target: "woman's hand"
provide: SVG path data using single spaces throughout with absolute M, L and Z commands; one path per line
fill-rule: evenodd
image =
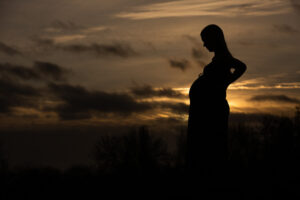
M 230 78 L 229 79 L 229 84 L 233 83 L 235 81 L 240 77 L 241 77 L 244 72 L 245 72 L 247 67 L 244 63 L 239 60 L 235 58 L 234 58 L 230 61 L 229 66 L 230 64 L 230 69 L 234 69 L 234 70 L 231 74 Z

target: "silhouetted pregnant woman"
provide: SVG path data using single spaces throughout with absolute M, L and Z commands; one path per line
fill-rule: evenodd
M 204 69 L 202 74 L 194 82 L 189 90 L 190 104 L 188 124 L 187 147 L 187 162 L 189 172 L 193 175 L 215 175 L 219 173 L 225 165 L 227 158 L 227 135 L 229 110 L 229 106 L 226 97 L 226 91 L 228 86 L 242 75 L 246 69 L 246 65 L 232 56 L 227 47 L 222 29 L 216 25 L 209 25 L 204 28 L 200 34 L 205 46 L 210 52 L 214 52 L 215 55 L 212 60 Z

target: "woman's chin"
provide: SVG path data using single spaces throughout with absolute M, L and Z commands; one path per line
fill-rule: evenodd
M 206 47 L 209 52 L 213 52 L 215 51 L 211 48 L 208 48 Z

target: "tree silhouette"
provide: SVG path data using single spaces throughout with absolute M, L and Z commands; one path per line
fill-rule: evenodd
M 180 132 L 177 137 L 176 140 L 176 148 L 174 158 L 175 162 L 175 166 L 178 168 L 185 168 L 186 164 L 187 149 L 186 130 L 183 128 L 181 128 Z
M 99 170 L 106 172 L 120 171 L 124 170 L 129 171 L 136 173 L 140 173 L 147 172 L 157 169 L 159 166 L 167 164 L 169 161 L 169 155 L 167 151 L 167 146 L 165 142 L 160 138 L 156 138 L 150 134 L 146 126 L 141 126 L 137 131 L 133 131 L 128 134 L 121 136 L 112 136 L 106 135 L 102 136 L 95 146 L 93 151 L 94 159 Z

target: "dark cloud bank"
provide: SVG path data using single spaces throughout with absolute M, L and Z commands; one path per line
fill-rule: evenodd
M 58 65 L 48 62 L 35 61 L 33 67 L 27 67 L 25 66 L 6 63 L 0 63 L 0 71 L 2 75 L 3 76 L 21 79 L 28 80 L 44 80 L 46 79 L 51 80 L 55 80 L 60 81 L 65 80 L 65 77 L 67 70 Z
M 141 86 L 136 86 L 131 88 L 131 93 L 138 97 L 146 97 L 144 98 L 153 97 L 161 97 L 178 98 L 182 98 L 186 97 L 186 96 L 179 92 L 174 90 L 171 88 L 162 88 L 155 90 L 152 86 L 148 85 L 145 85 Z
M 131 114 L 135 112 L 141 112 L 146 111 L 152 108 L 152 105 L 148 103 L 138 102 L 132 97 L 130 95 L 123 93 L 109 93 L 101 91 L 90 91 L 80 86 L 74 86 L 67 84 L 62 85 L 51 83 L 49 87 L 53 93 L 64 102 L 56 108 L 60 118 L 65 119 L 71 119 L 90 118 L 92 112 L 111 113 L 123 115 L 127 115 Z
M 15 107 L 25 107 L 36 108 L 38 99 L 42 97 L 42 92 L 40 88 L 37 88 L 27 82 L 31 80 L 40 81 L 58 81 L 63 80 L 64 75 L 66 70 L 59 66 L 48 62 L 42 62 L 38 61 L 34 63 L 33 67 L 27 67 L 20 65 L 15 65 L 7 63 L 0 63 L 0 113 L 8 113 L 12 112 Z
M 18 83 L 11 80 L 2 78 L 1 80 L 0 78 L 0 113 L 10 113 L 14 107 L 35 107 L 35 100 L 40 96 L 40 92 L 32 86 Z
M 123 92 L 121 93 L 112 93 L 101 91 L 90 91 L 85 88 L 81 86 L 75 86 L 67 84 L 56 84 L 52 83 L 48 85 L 51 90 L 51 93 L 58 97 L 63 103 L 53 109 L 58 113 L 60 118 L 65 120 L 80 119 L 86 119 L 90 118 L 94 115 L 102 115 L 111 114 L 121 116 L 126 116 L 130 115 L 134 113 L 141 113 L 149 111 L 153 109 L 167 109 L 177 114 L 187 114 L 188 109 L 187 105 L 183 103 L 179 103 L 146 101 L 139 101 L 130 93 Z M 148 86 L 147 90 L 151 93 L 142 93 L 146 91 L 139 90 L 135 89 L 132 90 L 135 95 L 146 97 L 166 96 L 177 97 L 182 97 L 177 93 L 171 93 L 175 91 L 169 90 L 165 90 L 155 91 L 151 89 L 152 87 Z
M 128 44 L 124 43 L 102 44 L 97 43 L 87 44 L 56 44 L 54 40 L 49 38 L 33 38 L 34 42 L 39 46 L 50 49 L 59 50 L 72 53 L 85 53 L 94 55 L 98 57 L 111 56 L 116 56 L 120 57 L 125 58 L 133 56 L 138 55 L 136 51 Z
M 292 98 L 288 96 L 284 95 L 257 95 L 252 97 L 248 100 L 252 101 L 256 101 L 261 102 L 270 101 L 282 103 L 292 103 L 299 104 L 300 102 L 300 100 L 295 98 Z
M 89 119 L 95 116 L 105 116 L 109 115 L 126 116 L 136 113 L 142 113 L 154 109 L 167 109 L 177 114 L 182 114 L 187 112 L 187 105 L 180 103 L 145 101 L 139 100 L 148 97 L 157 97 L 184 98 L 183 94 L 170 88 L 164 88 L 157 90 L 148 85 L 139 87 L 133 87 L 130 91 L 115 93 L 103 91 L 91 91 L 79 85 L 73 85 L 67 82 L 68 70 L 56 64 L 47 62 L 35 61 L 32 67 L 28 67 L 20 65 L 9 64 L 9 63 L 0 64 L 0 71 L 2 76 L 0 78 L 0 103 L 1 101 L 0 113 L 12 113 L 15 107 L 33 108 L 45 112 L 49 111 L 54 112 L 63 120 Z M 41 99 L 47 99 L 57 103 L 53 106 L 47 106 L 42 103 Z M 42 87 L 38 88 L 32 85 L 32 81 L 37 81 L 41 83 Z
M 162 103 L 158 103 L 158 107 L 159 106 L 164 109 L 168 109 L 172 112 L 176 114 L 188 114 L 189 107 L 190 106 L 184 103 L 176 103 L 164 102 L 160 102 Z

